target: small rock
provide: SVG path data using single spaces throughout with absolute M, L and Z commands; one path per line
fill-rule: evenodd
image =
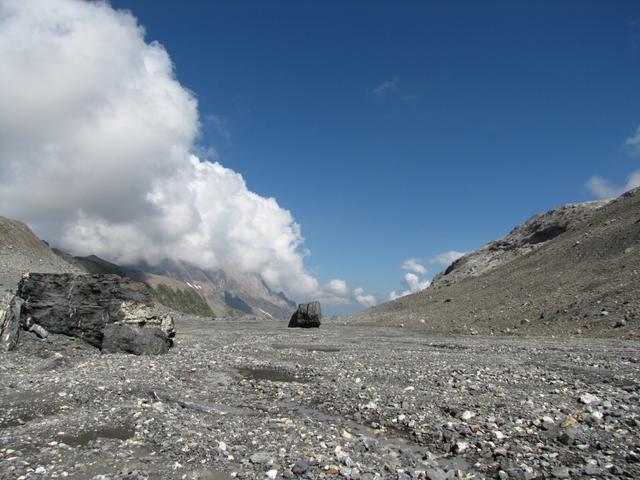
M 575 427 L 577 425 L 577 421 L 573 416 L 569 415 L 563 420 L 561 424 L 561 428 L 566 429 Z
M 432 468 L 426 470 L 426 474 L 428 479 L 431 480 L 447 480 L 448 476 L 446 472 L 443 470 L 439 468 Z
M 554 419 L 548 416 L 545 416 L 541 418 L 542 424 L 542 429 L 544 430 L 548 430 L 552 428 L 555 424 Z
M 552 469 L 552 473 L 553 477 L 558 478 L 562 478 L 562 479 L 571 477 L 568 467 L 560 467 Z
M 468 411 L 464 411 L 461 416 L 462 420 L 468 421 L 476 415 L 475 413 L 467 410 Z
M 574 428 L 569 428 L 558 435 L 558 440 L 565 445 L 574 445 L 577 434 L 577 430 Z
M 501 448 L 498 448 L 494 449 L 493 454 L 494 458 L 503 457 L 507 457 L 508 455 L 508 450 L 505 448 L 499 447 Z
M 292 472 L 297 475 L 299 475 L 304 474 L 309 468 L 309 464 L 310 466 L 308 459 L 304 458 L 297 460 L 292 469 Z
M 579 400 L 582 403 L 586 405 L 591 405 L 600 403 L 600 399 L 596 396 L 592 394 L 588 393 L 583 393 L 585 394 L 580 395 Z
M 462 441 L 458 441 L 455 445 L 455 451 L 458 453 L 462 453 L 468 449 L 469 448 L 469 444 L 466 442 Z
M 250 459 L 251 463 L 256 464 L 265 464 L 271 461 L 271 456 L 269 453 L 265 452 L 259 452 L 252 455 L 251 455 Z

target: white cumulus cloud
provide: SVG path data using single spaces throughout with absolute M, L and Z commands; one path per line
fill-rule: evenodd
M 324 304 L 335 306 L 342 305 L 346 305 L 359 304 L 366 307 L 370 307 L 377 304 L 377 300 L 374 295 L 366 294 L 363 288 L 359 287 L 352 290 L 344 279 L 333 279 L 324 286 L 323 291 L 320 297 L 320 301 Z
M 410 294 L 419 292 L 425 289 L 430 286 L 430 281 L 426 279 L 422 279 L 417 275 L 413 273 L 406 273 L 404 276 L 403 283 L 405 287 L 405 290 L 398 292 L 394 291 L 390 292 L 389 296 L 389 300 L 393 300 Z
M 587 185 L 592 194 L 601 199 L 614 198 L 633 188 L 640 187 L 640 170 L 632 172 L 627 178 L 625 185 L 617 185 L 608 180 L 598 176 L 595 176 L 588 180 Z
M 377 301 L 376 297 L 370 294 L 366 294 L 363 289 L 363 288 L 359 287 L 354 289 L 353 294 L 356 301 L 360 304 L 366 307 L 372 307 L 377 305 Z
M 427 273 L 427 269 L 415 258 L 411 258 L 406 260 L 402 264 L 402 268 L 423 275 Z
M 438 264 L 448 266 L 456 260 L 460 258 L 465 255 L 465 252 L 451 251 L 442 253 L 435 256 L 428 261 L 431 263 Z
M 604 199 L 613 198 L 619 196 L 625 192 L 634 188 L 640 187 L 640 169 L 630 173 L 627 177 L 626 182 L 622 185 L 615 184 L 609 180 L 599 176 L 594 176 L 585 183 L 587 187 L 596 198 Z M 640 126 L 632 135 L 625 140 L 625 145 L 630 148 L 632 154 L 640 154 Z
M 262 197 L 250 191 L 239 173 L 197 157 L 194 143 L 200 128 L 196 97 L 177 81 L 169 54 L 159 42 L 146 43 L 143 29 L 129 12 L 113 10 L 108 4 L 69 0 L 0 0 L 0 209 L 3 214 L 27 221 L 40 235 L 78 254 L 94 253 L 119 262 L 147 261 L 153 263 L 166 258 L 188 261 L 210 268 L 222 268 L 260 274 L 270 287 L 293 296 L 318 295 L 322 290 L 317 280 L 304 269 L 301 230 L 289 211 L 280 207 L 275 199 Z
M 326 291 L 335 295 L 344 297 L 349 295 L 349 289 L 346 281 L 341 279 L 332 279 L 326 286 Z

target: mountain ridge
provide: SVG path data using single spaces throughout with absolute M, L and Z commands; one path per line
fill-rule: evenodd
M 345 318 L 346 322 L 353 324 L 408 327 L 426 330 L 435 334 L 509 334 L 614 336 L 637 337 L 640 330 L 640 187 L 608 201 L 568 205 L 534 216 L 505 236 L 463 256 L 434 278 L 433 284 L 425 290 L 378 306 Z

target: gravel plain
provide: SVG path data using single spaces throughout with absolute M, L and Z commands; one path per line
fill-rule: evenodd
M 285 322 L 176 319 L 177 345 L 166 356 L 138 356 L 102 353 L 78 340 L 53 334 L 43 341 L 23 331 L 18 350 L 0 354 L 0 479 L 187 479 L 264 478 L 435 479 L 636 478 L 640 477 L 639 343 L 634 340 L 578 338 L 464 337 L 436 337 L 405 328 L 347 326 L 326 320 L 320 329 L 288 329 Z

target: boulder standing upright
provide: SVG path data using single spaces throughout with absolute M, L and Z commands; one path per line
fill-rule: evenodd
M 312 302 L 298 305 L 297 311 L 293 314 L 289 323 L 288 327 L 312 328 L 316 328 L 320 327 L 321 321 L 321 307 L 319 301 L 314 301 Z

